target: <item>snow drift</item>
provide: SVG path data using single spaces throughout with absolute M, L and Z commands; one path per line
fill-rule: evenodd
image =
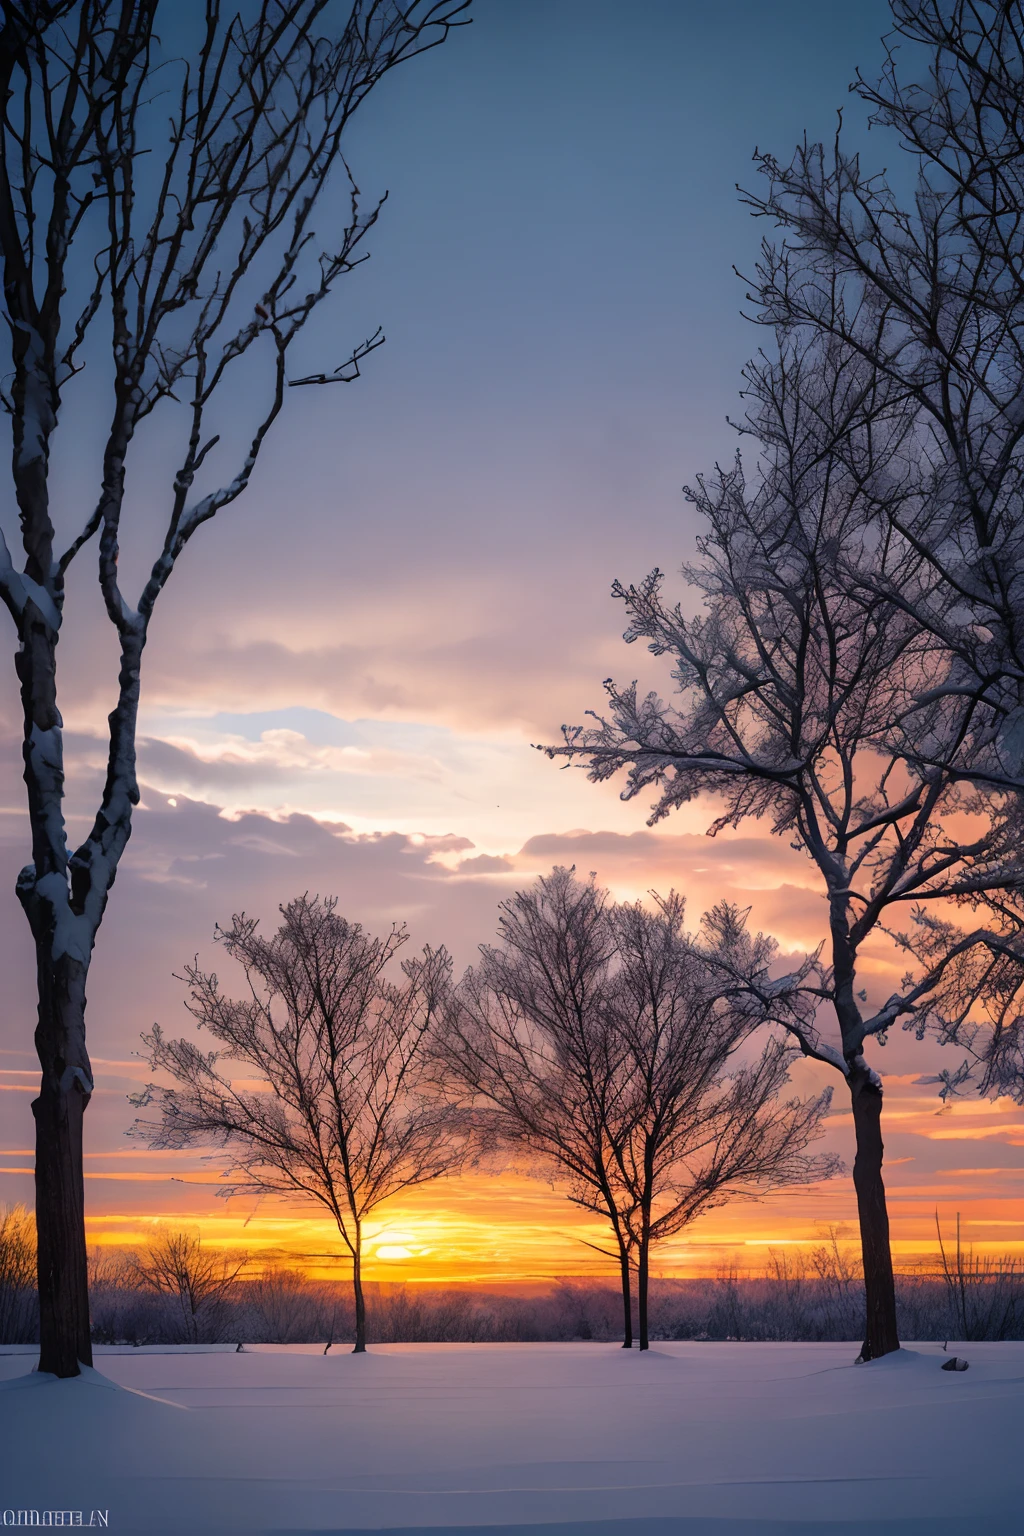
M 1019 1531 L 1024 1479 L 1019 1453 L 1024 1425 L 1024 1344 L 974 1344 L 956 1349 L 971 1360 L 968 1373 L 944 1373 L 942 1347 L 923 1344 L 865 1366 L 853 1366 L 850 1344 L 658 1344 L 644 1357 L 604 1344 L 375 1346 L 363 1357 L 312 1346 L 250 1347 L 245 1354 L 215 1350 L 101 1348 L 99 1369 L 69 1381 L 31 1374 L 32 1354 L 8 1349 L 0 1355 L 0 1445 L 4 1444 L 3 1509 L 83 1509 L 106 1509 L 116 1531 L 459 1531 L 565 1530 L 566 1536 L 815 1536 L 871 1532 L 875 1536 L 1005 1536 Z

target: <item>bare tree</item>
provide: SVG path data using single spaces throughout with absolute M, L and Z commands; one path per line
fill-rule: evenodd
M 1019 1260 L 1009 1257 L 996 1261 L 976 1257 L 972 1246 L 964 1248 L 961 1238 L 961 1216 L 957 1211 L 955 1249 L 947 1252 L 937 1209 L 935 1221 L 941 1268 L 949 1304 L 951 1336 L 959 1341 L 967 1341 L 1010 1338 L 1019 1330 L 1021 1318 L 1024 1313 L 1024 1271 Z
M 769 1190 L 830 1177 L 840 1168 L 836 1157 L 805 1155 L 831 1105 L 831 1088 L 811 1099 L 779 1101 L 797 1051 L 782 1038 L 770 1038 L 757 1056 L 743 1064 L 741 1054 L 758 1024 L 775 1021 L 790 1004 L 793 988 L 775 989 L 769 976 L 777 945 L 763 935 L 750 936 L 741 913 L 724 904 L 705 918 L 703 944 L 698 946 L 683 932 L 684 901 L 674 892 L 651 913 L 641 903 L 617 905 L 611 913 L 617 962 L 610 1025 L 626 1044 L 626 1120 L 617 1133 L 616 1187 L 623 1191 L 622 1218 L 636 1248 L 639 1346 L 647 1349 L 650 1246 L 679 1233 L 703 1214 L 731 1200 L 757 1198 Z
M 223 995 L 216 975 L 188 966 L 189 1011 L 225 1050 L 209 1054 L 189 1040 L 166 1040 L 158 1026 L 144 1039 L 153 1069 L 166 1071 L 176 1086 L 147 1088 L 134 1102 L 158 1106 L 160 1119 L 136 1122 L 136 1134 L 163 1149 L 208 1144 L 224 1147 L 230 1158 L 227 1193 L 269 1193 L 319 1204 L 331 1213 L 351 1262 L 355 1311 L 355 1353 L 366 1350 L 366 1313 L 362 1280 L 362 1242 L 364 1220 L 384 1201 L 403 1190 L 438 1179 L 461 1166 L 465 1140 L 449 1107 L 423 1090 L 426 1049 L 450 984 L 450 961 L 443 949 L 403 962 L 404 984 L 394 984 L 385 974 L 407 936 L 396 927 L 383 941 L 337 915 L 335 900 L 303 897 L 282 908 L 282 925 L 275 936 L 263 939 L 254 920 L 241 915 L 217 935 L 230 957 L 243 967 L 251 996 L 238 1002 Z M 237 1083 L 225 1068 L 226 1063 L 244 1064 L 247 1078 Z
M 708 954 L 697 948 L 682 931 L 683 902 L 673 895 L 655 911 L 613 904 L 593 880 L 579 881 L 572 870 L 559 869 L 502 905 L 499 948 L 483 948 L 481 964 L 464 979 L 453 1000 L 441 1056 L 446 1081 L 461 1083 L 480 1124 L 500 1144 L 519 1150 L 527 1164 L 540 1158 L 566 1183 L 571 1201 L 608 1219 L 621 1273 L 625 1347 L 632 1347 L 632 1268 L 636 1264 L 639 1348 L 648 1348 L 649 1249 L 724 1200 L 831 1173 L 831 1162 L 802 1156 L 827 1110 L 831 1094 L 805 1102 L 777 1103 L 793 1052 L 771 1041 L 753 1065 L 728 1072 L 732 1057 L 768 1015 L 738 978 L 744 972 L 770 992 L 766 971 L 775 950 L 769 940 L 750 938 L 736 912 L 719 912 L 708 929 Z M 729 951 L 729 975 L 712 961 L 719 948 Z
M 12 374 L 2 402 L 12 421 L 12 480 L 25 559 L 17 569 L 11 540 L 0 541 L 0 593 L 15 623 L 32 855 L 17 883 L 36 947 L 39 999 L 37 1043 L 43 1075 L 35 1110 L 42 1370 L 73 1376 L 90 1356 L 82 1171 L 82 1116 L 94 1086 L 84 1028 L 86 982 L 93 946 L 138 800 L 135 741 L 142 655 L 155 605 L 185 547 L 199 528 L 243 493 L 290 386 L 352 381 L 379 332 L 331 371 L 288 377 L 292 344 L 338 280 L 356 265 L 381 203 L 364 212 L 353 180 L 325 238 L 313 224 L 325 189 L 347 173 L 342 144 L 353 113 L 389 69 L 443 41 L 470 0 L 260 0 L 243 13 L 224 12 L 218 0 L 197 9 L 158 5 L 160 0 L 4 0 L 0 30 L 0 240 Z M 64 773 L 56 662 L 69 566 L 94 539 L 101 595 L 119 647 L 117 703 L 109 717 L 109 761 L 101 805 L 81 846 L 69 845 L 63 812 Z M 109 401 L 100 482 L 87 510 L 51 506 L 47 470 L 69 388 L 90 358 L 90 378 L 104 340 L 111 346 L 107 370 L 96 382 Z M 144 510 L 125 495 L 140 426 L 152 417 L 178 445 L 177 470 L 163 497 L 165 528 L 149 577 L 136 595 L 124 592 L 117 568 L 123 515 Z M 262 373 L 265 399 L 257 408 L 250 445 L 236 459 L 219 438 L 218 406 Z M 174 58 L 161 39 L 184 30 L 195 42 L 188 57 Z
M 248 1262 L 248 1255 L 231 1256 L 205 1248 L 198 1233 L 164 1230 L 145 1250 L 127 1253 L 125 1265 L 126 1277 L 137 1286 L 172 1299 L 180 1314 L 180 1322 L 186 1343 L 199 1343 L 204 1327 L 214 1320 L 219 1307 L 230 1293 Z
M 548 749 L 550 756 L 584 757 L 594 781 L 628 770 L 625 798 L 657 788 L 652 823 L 700 794 L 714 795 L 722 807 L 711 834 L 749 818 L 770 817 L 772 831 L 803 851 L 817 872 L 827 907 L 827 953 L 818 976 L 794 981 L 796 989 L 821 1004 L 813 1020 L 794 1009 L 779 1017 L 806 1055 L 842 1073 L 851 1096 L 857 1150 L 854 1166 L 866 1289 L 865 1359 L 899 1348 L 882 1162 L 882 1082 L 864 1055 L 868 1042 L 901 1021 L 923 1029 L 945 979 L 967 953 L 998 953 L 1004 941 L 991 926 L 938 929 L 936 903 L 983 901 L 1020 869 L 1013 820 L 990 817 L 988 803 L 949 762 L 955 753 L 948 741 L 925 762 L 905 734 L 904 719 L 920 698 L 922 677 L 945 678 L 949 656 L 926 625 L 888 590 L 925 588 L 930 578 L 924 558 L 879 534 L 874 498 L 864 492 L 888 474 L 897 483 L 907 438 L 878 412 L 877 376 L 853 348 L 824 348 L 781 334 L 779 355 L 750 364 L 745 375 L 751 404 L 745 427 L 760 444 L 760 464 L 750 485 L 739 462 L 688 493 L 708 524 L 698 563 L 685 572 L 706 610 L 693 619 L 665 601 L 660 571 L 637 587 L 614 586 L 630 617 L 627 641 L 645 640 L 653 654 L 670 656 L 680 696 L 674 704 L 608 683 L 609 713 L 592 728 L 566 728 L 564 746 Z M 870 1009 L 858 973 L 865 941 L 891 931 L 900 943 L 908 938 L 895 924 L 916 914 L 938 943 L 882 1006 Z M 964 757 L 963 714 L 937 710 L 930 728 L 952 736 Z
M 311 1281 L 298 1269 L 283 1269 L 270 1263 L 259 1275 L 247 1281 L 246 1291 L 255 1326 L 255 1339 L 260 1342 L 303 1343 L 328 1338 L 328 1349 L 333 1335 L 333 1324 L 337 1309 L 337 1289 L 329 1283 Z
M 27 1343 L 34 1334 L 36 1300 L 34 1283 L 36 1262 L 34 1225 L 30 1214 L 22 1205 L 0 1209 L 0 1343 Z
M 566 1182 L 572 1202 L 609 1220 L 621 1279 L 624 1317 L 624 1347 L 632 1346 L 631 1266 L 633 1245 L 616 1184 L 617 1138 L 624 1116 L 626 1042 L 611 1028 L 609 998 L 615 941 L 608 918 L 608 896 L 593 880 L 577 880 L 573 870 L 559 868 L 528 891 L 518 893 L 500 906 L 499 946 L 482 948 L 480 965 L 466 973 L 450 1002 L 434 1066 L 441 1089 L 460 1092 L 472 1106 L 477 1131 L 492 1145 L 512 1151 L 528 1168 L 542 1162 Z

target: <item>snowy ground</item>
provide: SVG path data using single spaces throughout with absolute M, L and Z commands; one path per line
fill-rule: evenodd
M 870 1532 L 875 1536 L 1017 1536 L 1024 1527 L 1024 1344 L 960 1346 L 971 1367 L 965 1374 L 943 1373 L 941 1346 L 920 1345 L 868 1366 L 853 1367 L 850 1345 L 660 1344 L 644 1356 L 601 1344 L 376 1346 L 364 1357 L 303 1347 L 264 1347 L 242 1354 L 177 1350 L 98 1350 L 96 1370 L 68 1383 L 30 1374 L 31 1355 L 0 1351 L 0 1510 L 80 1510 L 108 1510 L 110 1531 L 250 1532 L 444 1530 L 505 1536 L 527 1527 L 530 1536 L 807 1536 Z

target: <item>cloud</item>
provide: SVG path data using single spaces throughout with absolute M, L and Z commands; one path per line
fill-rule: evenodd
M 244 909 L 272 929 L 279 905 L 306 891 L 338 896 L 342 912 L 376 932 L 388 931 L 393 921 L 408 923 L 410 952 L 427 943 L 449 946 L 460 969 L 473 960 L 478 943 L 494 936 L 497 899 L 480 901 L 487 874 L 458 875 L 448 864 L 474 847 L 466 837 L 357 832 L 301 814 L 277 818 L 256 812 L 229 817 L 215 804 L 166 795 L 144 784 L 143 799 L 98 939 L 89 982 L 88 1031 L 98 1090 L 87 1116 L 87 1147 L 92 1152 L 116 1149 L 135 1115 L 126 1097 L 147 1079 L 138 1037 L 158 1020 L 171 1034 L 191 1032 L 195 1026 L 183 1007 L 184 987 L 174 976 L 195 955 L 227 977 L 233 970 L 213 941 L 214 926 Z M 3 1140 L 8 1146 L 29 1147 L 33 1141 L 30 1076 L 33 1070 L 34 960 L 28 928 L 14 895 L 15 874 L 25 858 L 26 837 L 22 818 L 0 819 L 0 966 L 5 979 L 5 1007 L 0 1023 L 6 1086 L 26 1087 L 26 1092 L 8 1092 Z M 31 1181 L 28 1174 L 6 1177 L 1 1199 L 31 1199 Z M 90 1208 L 98 1214 L 112 1208 L 104 1195 L 95 1195 Z M 106 1178 L 96 1189 L 110 1189 L 109 1201 L 119 1200 L 116 1183 Z M 152 1197 L 166 1206 L 167 1186 L 157 1183 Z
M 458 873 L 475 875 L 486 874 L 501 874 L 510 873 L 515 870 L 515 865 L 510 858 L 488 855 L 480 855 L 470 858 L 462 859 L 457 866 Z
M 701 879 L 717 875 L 735 877 L 751 888 L 775 889 L 782 882 L 816 889 L 818 877 L 804 856 L 770 836 L 721 834 L 713 839 L 701 833 L 675 833 L 663 830 L 631 832 L 577 830 L 561 834 L 539 834 L 528 839 L 519 853 L 522 860 L 571 862 L 582 868 L 587 860 L 624 871 L 628 869 Z M 699 819 L 710 821 L 714 812 L 702 805 Z
M 144 687 L 148 707 L 194 711 L 205 707 L 237 715 L 270 707 L 321 710 L 345 717 L 378 716 L 440 722 L 464 732 L 516 730 L 534 741 L 558 740 L 562 720 L 582 718 L 586 709 L 601 703 L 601 679 L 611 671 L 632 676 L 639 661 L 642 674 L 669 685 L 665 671 L 623 652 L 618 615 L 609 609 L 609 574 L 595 577 L 590 606 L 598 609 L 581 634 L 574 615 L 558 618 L 558 607 L 525 615 L 517 593 L 499 589 L 464 636 L 438 641 L 438 633 L 462 601 L 462 593 L 437 591 L 428 609 L 421 596 L 404 610 L 418 620 L 408 634 L 394 634 L 390 621 L 380 626 L 387 638 L 366 639 L 368 627 L 357 604 L 334 607 L 330 625 L 297 636 L 294 613 L 264 610 L 259 634 L 246 635 L 246 612 L 237 613 L 229 630 L 216 623 L 180 625 L 168 614 L 160 614 L 147 652 Z M 106 673 L 96 662 L 105 637 L 92 626 L 66 667 L 67 696 L 75 698 L 75 724 L 99 724 L 106 694 Z M 402 611 L 402 594 L 391 586 L 377 601 L 390 617 Z M 526 573 L 509 573 L 518 589 Z
M 523 844 L 538 825 L 573 826 L 584 811 L 599 815 L 604 826 L 634 829 L 642 816 L 641 807 L 622 804 L 615 785 L 592 786 L 581 771 L 562 772 L 519 735 L 468 734 L 422 720 L 349 719 L 309 707 L 188 715 L 151 706 L 145 711 L 139 747 L 140 773 L 163 793 L 213 801 L 231 810 L 298 811 L 346 823 L 360 831 L 383 829 L 439 835 L 454 829 L 471 838 L 480 850 L 500 857 Z M 96 774 L 105 748 L 97 736 L 79 732 L 75 740 L 80 768 Z
M 701 833 L 674 833 L 661 829 L 628 833 L 579 830 L 563 834 L 540 834 L 528 839 L 514 859 L 517 870 L 540 873 L 553 864 L 575 865 L 582 874 L 592 871 L 620 897 L 642 898 L 653 888 L 665 895 L 672 888 L 686 896 L 691 924 L 696 925 L 703 912 L 724 899 L 750 909 L 752 924 L 774 934 L 785 949 L 812 949 L 827 933 L 827 909 L 809 860 L 769 835 L 722 834 L 712 839 Z M 701 822 L 711 819 L 707 806 L 696 809 Z
M 221 1239 L 250 1242 L 249 1207 L 222 1208 L 215 1195 L 219 1163 L 196 1154 L 155 1157 L 123 1140 L 135 1114 L 126 1097 L 147 1079 L 138 1039 L 157 1019 L 172 1035 L 194 1031 L 175 972 L 196 953 L 230 983 L 239 980 L 213 941 L 214 924 L 244 909 L 272 927 L 280 904 L 305 890 L 338 896 L 344 913 L 381 932 L 395 920 L 408 922 L 411 948 L 442 943 L 452 948 L 459 970 L 495 935 L 498 903 L 514 881 L 526 882 L 558 861 L 592 867 L 615 888 L 680 885 L 698 913 L 707 897 L 730 892 L 792 911 L 803 900 L 815 911 L 816 893 L 789 883 L 770 889 L 773 845 L 759 838 L 596 832 L 538 833 L 507 856 L 479 854 L 467 837 L 364 832 L 302 814 L 226 813 L 217 805 L 147 786 L 99 938 L 89 988 L 88 1024 L 98 1089 L 87 1118 L 91 1231 L 111 1241 L 137 1240 L 151 1218 L 198 1222 Z M 1007 1219 L 1015 1210 L 1013 1185 L 997 1171 L 973 1174 L 969 1192 L 936 1177 L 948 1154 L 961 1166 L 973 1139 L 985 1166 L 1017 1154 L 1019 1110 L 983 1104 L 937 1117 L 937 1102 L 914 1079 L 935 1064 L 936 1051 L 899 1035 L 877 1061 L 886 1074 L 887 1171 L 898 1240 L 909 1253 L 930 1246 L 936 1200 L 952 1201 L 978 1221 Z M 437 1253 L 438 1274 L 448 1265 L 483 1274 L 506 1243 L 529 1265 L 580 1268 L 560 1238 L 520 1233 L 507 1209 L 507 1186 L 499 1179 L 481 1178 L 396 1208 L 388 1220 L 406 1223 Z M 22 821 L 0 819 L 0 961 L 7 986 L 7 1005 L 0 1024 L 4 1085 L 27 1086 L 32 1072 L 33 964 L 27 929 L 13 894 L 13 877 L 24 855 Z M 671 1262 L 689 1262 L 703 1245 L 796 1236 L 809 1241 L 822 1221 L 853 1219 L 851 1194 L 844 1180 L 821 1194 L 792 1194 L 761 1217 L 742 1209 L 709 1220 Z M 31 1091 L 5 1094 L 5 1143 L 20 1154 L 3 1153 L 4 1180 L 3 1199 L 32 1198 L 27 1149 L 32 1142 Z M 802 1094 L 832 1082 L 838 1090 L 827 1142 L 850 1162 L 851 1125 L 841 1083 L 815 1064 L 799 1063 L 793 1087 Z M 281 1209 L 279 1225 L 268 1224 L 266 1241 L 302 1243 L 306 1212 Z M 568 1232 L 570 1214 L 550 1191 L 537 1206 L 537 1219 Z M 443 1207 L 446 1236 L 429 1226 Z M 776 876 L 797 873 L 786 858 Z
M 387 777 L 436 785 L 444 778 L 444 766 L 431 755 L 390 750 L 356 742 L 342 746 L 315 744 L 299 733 L 285 729 L 267 729 L 255 741 L 237 738 L 226 744 L 201 747 L 183 738 L 142 736 L 138 750 L 147 777 L 153 782 L 184 783 L 199 788 L 215 787 L 228 792 L 268 793 L 291 785 L 308 775 L 322 781 L 326 775 L 341 775 L 374 780 Z

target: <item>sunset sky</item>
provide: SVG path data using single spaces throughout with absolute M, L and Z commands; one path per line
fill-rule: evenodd
M 144 799 L 97 944 L 87 1021 L 98 1086 L 86 1119 L 88 1226 L 94 1243 L 136 1243 L 154 1220 L 199 1227 L 214 1242 L 287 1252 L 326 1266 L 337 1239 L 314 1211 L 216 1198 L 218 1160 L 141 1150 L 124 1136 L 135 1115 L 125 1096 L 145 1078 L 138 1038 L 157 1019 L 170 1034 L 194 1029 L 173 974 L 196 953 L 216 968 L 213 923 L 243 909 L 273 924 L 278 904 L 306 890 L 337 895 L 344 914 L 378 930 L 404 918 L 413 945 L 447 943 L 461 968 L 494 933 L 499 899 L 557 862 L 593 871 L 620 896 L 681 888 L 695 920 L 713 900 L 737 900 L 790 951 L 816 944 L 826 915 L 810 865 L 756 822 L 712 841 L 703 834 L 715 811 L 702 803 L 649 832 L 646 809 L 530 750 L 600 703 L 603 677 L 665 676 L 624 644 L 610 583 L 681 565 L 697 530 L 680 488 L 734 450 L 740 367 L 760 338 L 739 312 L 762 230 L 737 200 L 756 145 L 786 155 L 800 135 L 831 136 L 854 69 L 875 70 L 888 11 L 882 0 L 740 0 L 728 6 L 680 0 L 478 0 L 476 20 L 441 49 L 390 76 L 355 123 L 347 155 L 366 195 L 390 192 L 365 265 L 345 281 L 304 339 L 300 367 L 331 368 L 380 323 L 388 337 L 352 387 L 293 391 L 250 491 L 193 541 L 161 603 L 145 658 L 140 774 Z M 873 1059 L 886 1078 L 887 1174 L 897 1263 L 934 1251 L 934 1210 L 986 1252 L 1024 1254 L 1024 1109 L 968 1100 L 945 1109 L 919 1078 L 935 1071 L 941 1053 L 898 1032 Z M 611 1271 L 589 1247 L 602 1228 L 542 1181 L 483 1172 L 394 1201 L 370 1226 L 368 1274 L 375 1279 L 519 1281 Z M 31 1200 L 33 956 L 13 885 L 27 851 L 14 668 L 0 668 L 2 1019 L 0 1023 L 0 1203 Z M 105 755 L 101 724 L 113 701 L 115 651 L 89 564 L 72 580 L 60 655 L 72 836 L 97 804 Z M 849 1175 L 824 1187 L 718 1211 L 658 1253 L 668 1274 L 763 1264 L 770 1246 L 815 1243 L 829 1223 L 855 1234 Z M 100 421 L 88 393 L 73 395 L 54 475 L 57 512 L 74 526 L 93 495 Z M 167 459 L 157 438 L 146 440 L 121 570 L 138 575 L 151 564 Z M 246 433 L 262 400 L 258 380 L 225 403 L 225 439 Z M 879 942 L 870 953 L 869 990 L 886 993 L 904 966 Z M 852 1161 L 850 1121 L 838 1091 L 827 1143 Z M 800 1066 L 794 1082 L 808 1091 L 832 1080 L 824 1068 Z M 872 132 L 864 153 L 891 165 L 895 148 Z

